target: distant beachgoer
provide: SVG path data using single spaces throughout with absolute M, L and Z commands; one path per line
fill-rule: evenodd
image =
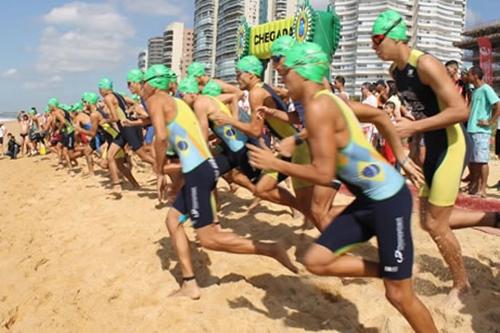
M 28 133 L 30 126 L 30 119 L 28 115 L 23 111 L 21 111 L 20 117 L 19 120 L 18 118 L 20 127 L 21 145 L 21 154 L 22 156 L 26 155 L 29 150 L 29 140 Z
M 6 131 L 5 127 L 3 123 L 0 123 L 0 156 L 3 156 L 4 154 L 4 148 L 3 146 L 4 136 L 6 132 Z
M 16 141 L 14 136 L 10 133 L 7 134 L 8 142 L 8 149 L 6 153 L 7 156 L 10 156 L 11 159 L 16 159 L 18 154 L 20 150 L 20 146 Z

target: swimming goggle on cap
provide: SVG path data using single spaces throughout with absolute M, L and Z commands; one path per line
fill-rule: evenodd
M 310 42 L 305 42 L 303 43 L 297 43 L 286 53 L 284 65 L 288 68 L 293 70 L 303 78 L 318 83 L 322 83 L 328 72 L 330 65 L 329 60 L 327 55 L 318 44 Z
M 405 41 L 408 39 L 407 34 L 407 27 L 405 22 L 402 16 L 397 12 L 393 10 L 387 10 L 378 15 L 372 27 L 372 40 L 375 45 L 380 45 L 386 37 L 388 37 L 396 41 Z
M 263 67 L 262 62 L 255 56 L 251 55 L 243 57 L 239 60 L 236 66 L 237 70 L 237 71 L 250 73 L 253 74 L 258 77 L 262 77 L 261 76 L 263 69 Z
M 177 83 L 177 75 L 173 70 L 169 69 L 169 73 L 168 76 L 170 83 Z
M 271 47 L 271 51 L 272 57 L 283 57 L 286 53 L 289 50 L 295 45 L 296 41 L 293 37 L 286 35 L 280 37 L 274 41 Z
M 187 71 L 187 75 L 197 77 L 204 76 L 206 75 L 205 66 L 205 65 L 199 62 L 194 62 L 188 67 Z
M 170 69 L 164 65 L 158 64 L 159 65 L 154 65 L 149 68 L 144 75 L 143 82 L 148 83 L 151 87 L 159 89 L 164 90 L 168 89 L 168 86 L 170 81 L 168 77 L 170 73 Z
M 135 83 L 139 83 L 142 82 L 144 74 L 141 70 L 137 69 L 133 69 L 129 71 L 127 75 L 127 82 Z
M 99 81 L 98 86 L 99 89 L 108 90 L 112 90 L 113 88 L 113 82 L 108 78 L 103 78 Z
M 221 87 L 216 81 L 212 80 L 205 85 L 205 86 L 202 92 L 203 95 L 206 95 L 215 97 L 219 96 L 222 92 L 222 88 Z
M 198 82 L 195 77 L 191 76 L 189 76 L 180 81 L 180 83 L 178 89 L 181 94 L 199 94 L 200 91 Z

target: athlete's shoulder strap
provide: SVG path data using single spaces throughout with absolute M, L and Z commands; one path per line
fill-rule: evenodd
M 262 86 L 271 96 L 276 105 L 277 108 L 283 111 L 287 112 L 288 108 L 287 105 L 271 86 L 268 86 L 270 85 L 264 83 Z
M 416 49 L 412 49 L 410 55 L 408 62 L 408 64 L 409 64 L 414 67 L 417 68 L 420 57 L 426 54 L 426 53 Z
M 124 98 L 121 94 L 114 92 L 113 93 L 113 94 L 116 98 L 118 102 L 120 108 L 125 112 L 127 109 L 127 104 Z
M 147 109 L 147 104 L 144 99 L 143 97 L 140 97 L 141 104 L 146 112 L 147 113 L 149 114 L 148 107 Z
M 96 111 L 101 114 L 102 117 L 107 120 L 108 118 L 109 120 L 109 115 L 103 111 L 102 107 L 98 107 L 97 109 L 96 107 Z

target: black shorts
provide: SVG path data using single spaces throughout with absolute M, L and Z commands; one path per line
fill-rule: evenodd
M 143 142 L 142 127 L 138 126 L 132 127 L 120 127 L 120 135 L 113 140 L 113 142 L 122 148 L 127 144 L 130 146 L 133 151 L 137 151 L 143 146 Z
M 500 155 L 500 129 L 497 129 L 495 137 L 495 153 L 497 156 Z
M 226 148 L 223 153 L 216 156 L 215 159 L 218 166 L 221 174 L 224 174 L 235 168 L 242 172 L 252 183 L 256 183 L 259 179 L 261 171 L 252 167 L 249 162 L 248 151 L 246 147 L 244 147 L 237 152 L 233 152 Z
M 92 151 L 99 151 L 100 147 L 106 142 L 106 138 L 104 134 L 100 132 L 97 132 L 96 134 L 91 140 L 89 144 Z
M 68 133 L 62 134 L 62 142 L 63 146 L 70 150 L 74 150 L 75 146 L 75 139 L 74 132 L 70 133 Z
M 406 279 L 412 277 L 413 255 L 413 247 L 411 231 L 412 196 L 406 185 L 391 198 L 381 201 L 376 201 L 359 198 L 352 202 L 340 216 L 333 220 L 316 242 L 334 252 L 341 254 L 345 252 L 353 245 L 367 241 L 374 236 L 377 237 L 380 266 L 380 277 L 392 280 Z
M 3 145 L 4 139 L 3 137 L 0 137 L 0 145 Z
M 212 199 L 212 192 L 215 187 L 219 174 L 218 168 L 214 160 L 211 159 L 204 162 L 188 173 L 183 174 L 185 182 L 175 200 L 173 207 L 180 212 L 183 216 L 179 222 L 182 223 L 186 217 L 189 217 L 195 229 L 201 228 L 211 224 L 214 220 L 215 212 L 214 202 Z

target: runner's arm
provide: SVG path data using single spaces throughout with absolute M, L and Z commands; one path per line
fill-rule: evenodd
M 60 112 L 56 112 L 55 118 L 59 121 L 59 126 L 56 125 L 56 128 L 60 130 L 63 128 L 64 128 L 66 119 L 64 117 Z
M 168 147 L 168 140 L 166 128 L 166 122 L 164 112 L 161 101 L 157 100 L 154 96 L 150 97 L 151 103 L 148 99 L 148 106 L 153 127 L 155 131 L 155 138 L 154 142 L 155 158 L 154 170 L 157 176 L 163 175 L 163 165 L 165 161 L 165 154 Z
M 374 124 L 383 137 L 383 138 L 387 140 L 395 155 L 399 163 L 403 163 L 407 157 L 404 151 L 400 138 L 397 133 L 395 128 L 387 114 L 378 109 L 359 102 L 351 101 L 349 104 L 357 117 L 360 121 Z
M 223 92 L 223 93 L 227 93 L 236 94 L 238 97 L 238 99 L 242 98 L 244 94 L 243 91 L 236 87 L 221 80 L 217 79 L 212 79 L 219 84 Z
M 207 114 L 212 108 L 212 105 L 209 105 L 204 97 L 202 97 L 195 101 L 193 108 L 198 119 L 205 141 L 209 142 L 208 141 L 209 139 L 209 126 Z
M 78 132 L 91 137 L 95 137 L 96 135 L 99 124 L 99 116 L 95 115 L 96 114 L 91 114 L 90 118 L 91 122 L 91 128 L 92 129 L 88 130 L 81 128 L 79 128 Z
M 467 121 L 469 114 L 468 108 L 466 106 L 464 100 L 460 95 L 447 73 L 444 66 L 436 59 L 429 55 L 424 55 L 419 60 L 417 71 L 422 83 L 430 86 L 435 93 L 437 98 L 444 107 L 438 114 L 424 119 L 413 122 L 416 132 L 425 132 L 445 128 L 455 124 Z
M 257 93 L 255 94 L 251 94 L 249 99 L 250 105 L 252 111 L 250 123 L 245 123 L 233 118 L 228 119 L 228 123 L 237 129 L 250 136 L 257 137 L 261 137 L 264 124 L 264 120 L 257 117 L 257 112 L 252 110 L 258 110 L 256 109 L 264 104 L 265 94 L 261 93 Z
M 318 102 L 313 102 L 308 109 L 306 116 L 306 120 L 308 132 L 308 141 L 312 159 L 310 164 L 304 165 L 287 162 L 273 156 L 271 151 L 250 145 L 246 145 L 250 151 L 250 158 L 253 164 L 259 168 L 269 168 L 287 175 L 305 180 L 309 182 L 321 185 L 329 186 L 335 175 L 335 164 L 337 149 L 335 138 L 335 114 L 339 113 L 324 109 Z M 264 159 L 271 159 L 269 165 L 260 163 Z
M 217 97 L 220 101 L 228 106 L 231 112 L 233 117 L 237 119 L 239 118 L 239 109 L 238 104 L 239 98 L 237 94 L 231 93 L 232 94 L 224 93 L 226 94 L 222 94 Z
M 118 116 L 115 109 L 113 101 L 114 101 L 114 96 L 110 94 L 104 98 L 104 103 L 107 108 L 109 111 L 110 119 L 109 117 L 109 122 L 118 122 L 119 120 Z

